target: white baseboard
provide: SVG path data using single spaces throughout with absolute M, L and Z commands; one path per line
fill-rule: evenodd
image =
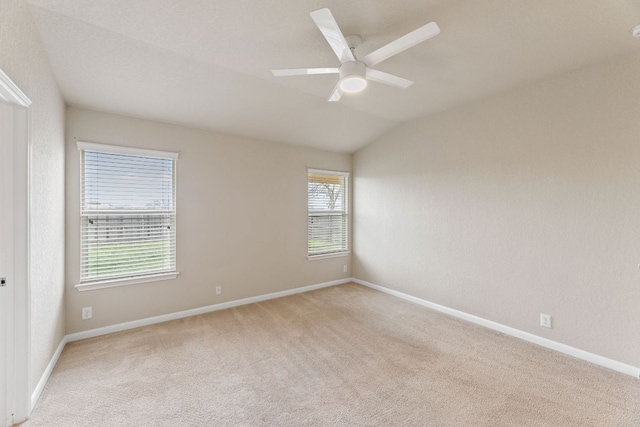
M 67 342 L 71 342 L 145 326 L 197 315 L 230 308 L 254 303 L 301 293 L 350 282 L 351 278 L 336 280 L 287 290 L 221 303 L 167 314 L 118 324 L 70 334 L 66 336 Z
M 60 342 L 57 348 L 45 370 L 31 396 L 31 399 L 29 411 L 29 415 L 35 407 L 57 362 L 64 348 L 68 341 L 66 334 Z
M 640 368 L 636 367 L 570 346 L 495 322 L 422 299 L 359 279 L 352 278 L 351 281 L 376 290 L 380 291 L 457 318 L 477 324 L 514 337 L 551 349 L 571 356 L 600 366 L 632 376 L 640 379 Z

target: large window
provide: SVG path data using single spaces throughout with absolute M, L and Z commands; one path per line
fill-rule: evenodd
M 176 167 L 177 153 L 165 152 L 82 142 L 77 142 L 81 157 L 81 285 L 107 281 L 120 281 L 151 276 L 175 275 L 176 265 Z
M 309 257 L 343 253 L 348 251 L 348 183 L 349 173 L 309 169 L 308 174 L 308 253 Z

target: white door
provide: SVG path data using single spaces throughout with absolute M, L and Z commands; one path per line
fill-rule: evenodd
M 13 250 L 14 246 L 13 235 L 13 141 L 12 133 L 13 127 L 13 108 L 9 105 L 0 101 L 0 426 L 4 427 L 10 425 L 12 420 L 13 405 L 8 392 L 8 381 L 9 365 L 11 357 L 9 352 L 13 350 L 12 334 L 13 330 L 13 290 L 12 281 L 14 276 L 13 267 Z
M 23 421 L 28 417 L 30 409 L 30 397 L 28 384 L 29 338 L 28 296 L 29 246 L 29 154 L 28 131 L 28 109 L 31 102 L 6 74 L 0 70 L 0 277 L 4 279 L 4 284 L 0 282 L 0 427 L 10 426 Z

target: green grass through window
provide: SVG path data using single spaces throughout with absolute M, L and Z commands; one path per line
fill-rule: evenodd
M 170 263 L 171 246 L 168 242 L 158 241 L 147 241 L 145 242 L 122 242 L 114 243 L 89 245 L 88 250 L 88 278 L 94 278 L 125 275 L 133 273 L 153 272 L 154 271 L 171 269 L 174 267 Z

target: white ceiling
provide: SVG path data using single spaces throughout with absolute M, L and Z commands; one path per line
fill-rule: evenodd
M 65 100 L 68 104 L 256 138 L 351 153 L 402 123 L 486 97 L 491 94 L 640 49 L 640 40 L 630 36 L 631 27 L 640 22 L 640 1 L 636 0 L 341 0 L 180 0 L 28 0 Z M 359 34 L 364 40 L 355 53 L 360 57 L 428 22 L 437 21 L 441 34 L 376 66 L 380 70 L 413 80 L 416 84 L 405 90 L 371 83 L 364 93 L 346 96 L 338 103 L 326 102 L 338 78 L 334 74 L 273 78 L 271 68 L 336 67 L 340 64 L 308 13 L 328 6 L 345 35 Z

